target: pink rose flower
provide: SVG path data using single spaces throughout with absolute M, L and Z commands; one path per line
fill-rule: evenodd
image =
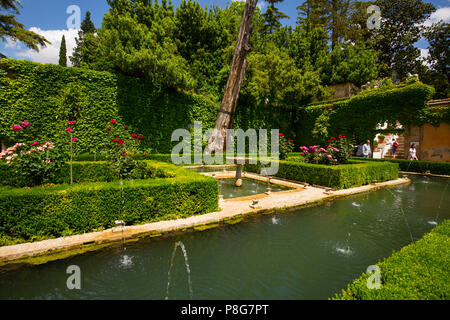
M 70 139 L 74 142 L 79 141 L 77 140 L 79 139 L 75 138 Z
M 73 129 L 69 128 L 66 128 L 66 132 L 71 133 L 73 132 Z
M 13 130 L 18 132 L 22 130 L 22 127 L 19 125 L 14 125 L 10 128 Z
M 21 123 L 21 126 L 24 128 L 28 127 L 30 124 L 31 123 L 25 121 Z
M 68 125 L 73 125 L 76 123 L 73 121 L 68 121 Z

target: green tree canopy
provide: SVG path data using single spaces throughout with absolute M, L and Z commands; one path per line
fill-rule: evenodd
M 22 6 L 18 0 L 0 0 L 0 39 L 5 41 L 9 38 L 13 41 L 23 42 L 27 47 L 36 51 L 39 51 L 39 46 L 45 47 L 46 45 L 51 43 L 44 38 L 44 37 L 35 33 L 25 29 L 25 26 L 17 21 L 15 15 L 19 14 L 19 8 Z

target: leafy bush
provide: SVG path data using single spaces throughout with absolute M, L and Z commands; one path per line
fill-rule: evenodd
M 136 170 L 141 170 L 145 166 L 142 161 L 139 161 L 136 156 L 140 153 L 140 142 L 144 141 L 145 137 L 134 133 L 129 133 L 128 130 L 130 129 L 128 125 L 122 125 L 113 118 L 105 129 L 108 133 L 108 138 L 104 145 L 106 149 L 106 157 L 109 161 L 113 170 L 115 171 L 116 175 L 119 179 L 127 179 L 133 176 L 133 175 Z
M 397 163 L 401 171 L 422 173 L 426 173 L 428 170 L 431 174 L 446 175 L 450 175 L 450 163 L 446 162 L 421 161 L 415 161 L 400 159 L 365 159 L 365 161 L 384 162 L 388 162 Z
M 367 289 L 367 281 L 370 275 L 366 273 L 349 285 L 347 289 L 343 290 L 341 294 L 336 295 L 333 299 L 338 300 L 438 300 L 446 300 L 450 299 L 450 285 L 448 280 L 450 277 L 450 255 L 448 249 L 450 245 L 450 220 L 446 220 L 440 225 L 414 244 L 410 244 L 383 261 L 377 264 L 381 270 L 381 289 Z
M 291 153 L 294 149 L 294 140 L 286 137 L 284 134 L 280 134 L 279 137 L 280 138 L 279 143 L 279 156 L 281 160 L 286 160 L 290 152 Z
M 357 161 L 351 161 L 347 165 L 334 166 L 320 165 L 291 161 L 279 161 L 279 172 L 274 176 L 286 179 L 296 181 L 339 189 L 343 189 L 361 186 L 372 183 L 375 180 L 379 182 L 398 179 L 398 165 L 389 163 L 376 163 Z M 244 168 L 246 171 L 260 173 L 262 167 L 260 162 L 257 164 L 246 164 Z
M 350 157 L 353 151 L 352 141 L 345 136 L 339 135 L 338 138 L 332 137 L 328 142 L 328 146 L 326 147 L 313 146 L 309 147 L 304 146 L 300 146 L 301 154 L 305 162 L 313 164 L 332 165 L 336 165 L 347 164 Z
M 63 157 L 60 151 L 55 147 L 53 143 L 48 142 L 40 146 L 35 141 L 31 146 L 21 143 L 16 144 L 0 154 L 0 164 L 3 159 L 9 168 L 10 178 L 17 177 L 19 181 L 26 181 L 26 186 L 36 186 L 44 183 L 53 181 L 57 175 L 61 172 L 61 168 L 63 164 Z
M 100 182 L 70 185 L 42 186 L 30 189 L 16 189 L 3 187 L 0 196 L 0 245 L 55 238 L 75 234 L 79 234 L 112 227 L 115 220 L 122 220 L 128 225 L 136 225 L 156 221 L 173 219 L 202 214 L 218 210 L 218 181 L 214 179 L 169 164 L 153 162 L 148 162 L 150 175 L 167 177 L 123 182 L 123 189 L 118 181 L 110 182 Z M 79 169 L 84 173 L 91 172 L 91 180 L 98 178 L 104 178 L 102 170 L 108 170 L 107 164 L 100 165 L 96 164 L 82 164 Z

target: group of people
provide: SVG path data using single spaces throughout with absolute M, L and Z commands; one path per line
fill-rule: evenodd
M 365 144 L 364 144 L 361 142 L 357 149 L 356 156 L 359 157 L 369 158 L 372 153 L 371 144 L 370 140 L 367 140 Z
M 371 153 L 372 154 L 371 142 L 372 141 L 368 140 L 364 144 L 361 142 L 357 149 L 356 156 L 359 157 L 370 158 Z M 397 151 L 399 147 L 398 141 L 394 138 L 393 138 L 390 144 L 390 151 L 394 159 L 396 159 L 397 155 Z M 417 153 L 416 144 L 413 143 L 410 148 L 408 154 L 408 160 L 418 160 Z

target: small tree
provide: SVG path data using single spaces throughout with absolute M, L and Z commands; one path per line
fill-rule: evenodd
M 63 35 L 62 37 L 60 49 L 59 56 L 59 65 L 65 67 L 67 67 L 67 52 L 65 36 Z

